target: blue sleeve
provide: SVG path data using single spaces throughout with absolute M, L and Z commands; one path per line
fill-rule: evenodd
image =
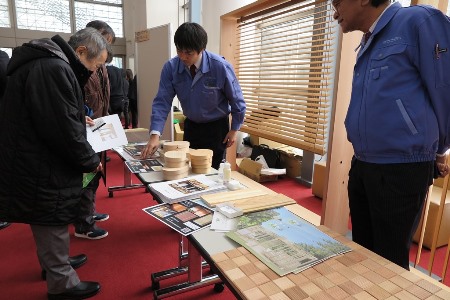
M 159 86 L 157 94 L 153 101 L 152 108 L 152 114 L 150 122 L 151 126 L 150 131 L 154 130 L 159 132 L 162 134 L 166 120 L 171 109 L 173 100 L 175 96 L 175 91 L 172 82 L 173 77 L 172 74 L 172 70 L 170 64 L 166 63 L 163 67 L 160 78 Z
M 420 25 L 418 38 L 419 56 L 419 66 L 422 79 L 425 84 L 437 119 L 439 130 L 439 134 L 438 153 L 443 153 L 450 148 L 450 58 L 450 19 L 439 11 L 428 18 L 424 23 Z
M 224 92 L 229 102 L 231 109 L 232 120 L 231 125 L 231 130 L 239 130 L 244 121 L 244 118 L 246 109 L 246 105 L 242 91 L 233 69 L 231 65 L 227 65 L 227 72 L 225 84 L 224 88 Z

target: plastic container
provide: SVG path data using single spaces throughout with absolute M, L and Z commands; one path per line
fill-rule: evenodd
M 227 162 L 225 162 L 223 166 L 223 183 L 226 184 L 231 180 L 231 164 Z
M 220 165 L 218 171 L 218 180 L 219 182 L 223 182 L 224 180 L 224 163 L 220 163 Z

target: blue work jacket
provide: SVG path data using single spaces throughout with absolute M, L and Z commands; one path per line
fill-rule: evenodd
M 220 56 L 205 50 L 203 51 L 201 64 L 196 76 L 192 78 L 188 69 L 177 56 L 166 62 L 162 69 L 158 92 L 152 105 L 151 130 L 162 133 L 167 116 L 171 109 L 173 100 L 176 94 L 180 102 L 185 116 L 194 122 L 201 123 L 211 122 L 226 117 L 231 113 L 232 117 L 231 130 L 239 130 L 243 122 L 246 108 L 246 106 L 240 86 L 233 69 L 230 63 Z
M 351 99 L 345 122 L 348 138 L 353 145 L 355 156 L 360 160 L 372 163 L 401 163 L 434 161 L 436 153 L 442 153 L 449 148 L 450 138 L 450 19 L 435 8 L 427 6 L 416 6 L 404 8 L 398 3 L 394 3 L 382 15 L 366 45 L 359 51 L 354 69 Z

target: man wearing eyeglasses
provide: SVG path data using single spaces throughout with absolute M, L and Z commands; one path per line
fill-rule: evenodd
M 349 175 L 348 191 L 354 241 L 409 270 L 409 251 L 412 238 L 418 223 L 428 189 L 434 177 L 447 175 L 449 169 L 445 162 L 445 153 L 450 145 L 450 98 L 450 77 L 447 72 L 450 68 L 450 19 L 438 10 L 429 6 L 416 6 L 404 8 L 398 3 L 391 3 L 387 0 L 336 0 L 332 2 L 335 10 L 334 17 L 345 33 L 357 30 L 365 33 L 358 50 L 353 76 L 352 95 L 345 122 L 348 138 L 355 150 Z
M 142 157 L 150 156 L 159 148 L 159 138 L 163 130 L 166 119 L 172 107 L 173 97 L 177 96 L 181 104 L 186 119 L 184 125 L 184 140 L 189 141 L 192 149 L 213 149 L 213 156 L 212 167 L 217 169 L 224 156 L 225 149 L 235 143 L 237 132 L 243 123 L 246 107 L 241 89 L 232 66 L 222 57 L 206 50 L 207 40 L 207 32 L 197 23 L 184 23 L 175 31 L 174 42 L 177 49 L 177 56 L 166 62 L 161 73 L 159 89 L 152 106 L 151 127 L 150 138 L 145 148 L 142 152 Z M 232 117 L 231 126 L 229 120 L 229 113 Z

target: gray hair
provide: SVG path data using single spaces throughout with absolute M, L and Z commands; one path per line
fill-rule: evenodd
M 78 31 L 71 36 L 68 43 L 72 48 L 74 50 L 81 46 L 85 46 L 87 49 L 87 59 L 94 59 L 100 56 L 101 52 L 104 50 L 110 51 L 110 48 L 105 38 L 101 34 L 100 32 L 93 28 L 89 27 L 90 28 L 85 28 Z

